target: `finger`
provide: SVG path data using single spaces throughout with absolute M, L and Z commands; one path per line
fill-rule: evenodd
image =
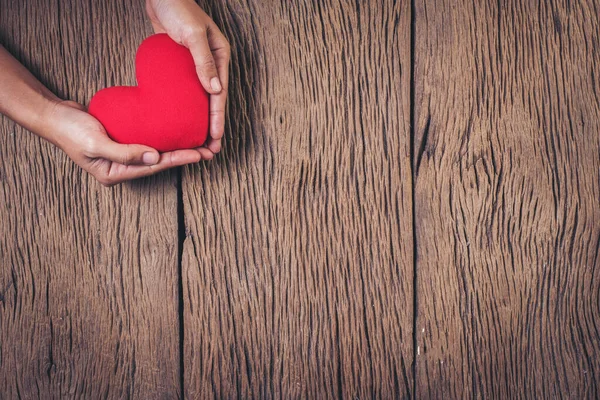
M 225 37 L 220 32 L 213 34 L 210 38 L 210 44 L 213 49 L 214 56 L 216 63 L 223 90 L 217 94 L 211 95 L 210 100 L 210 134 L 212 138 L 219 139 L 224 135 L 225 115 L 228 85 L 229 69 L 229 64 L 231 56 L 231 51 L 230 46 Z
M 162 33 L 166 33 L 166 31 L 161 24 L 157 22 L 151 21 L 152 26 L 155 33 L 156 34 Z
M 162 25 L 159 21 L 154 10 L 152 2 L 148 1 L 146 3 L 146 8 L 147 14 L 150 20 L 152 25 L 155 32 L 156 33 L 164 33 L 166 32 Z
M 217 139 L 209 138 L 203 146 L 202 148 L 205 148 L 212 152 L 213 154 L 217 154 L 221 149 L 221 139 Z
M 200 147 L 195 149 L 200 153 L 203 160 L 210 160 L 214 157 L 214 153 L 212 151 L 205 147 Z
M 148 166 L 132 165 L 126 165 L 114 163 L 109 170 L 107 180 L 111 183 L 119 183 L 125 181 L 152 175 L 165 170 L 176 167 L 192 163 L 196 163 L 200 161 L 201 157 L 198 151 L 190 149 L 191 150 L 179 150 L 160 154 L 160 159 L 157 164 Z
M 121 144 L 113 141 L 107 136 L 102 136 L 102 139 L 97 139 L 89 146 L 93 147 L 88 151 L 88 155 L 92 158 L 103 158 L 124 165 L 153 165 L 159 162 L 159 155 L 158 151 L 148 146 L 136 144 Z
M 224 135 L 225 117 L 225 112 L 227 93 L 224 89 L 221 93 L 214 95 L 210 95 L 210 127 L 209 129 L 210 137 L 214 139 L 220 139 Z
M 199 79 L 206 91 L 212 94 L 216 94 L 222 92 L 222 84 L 218 76 L 217 65 L 213 56 L 208 40 L 206 30 L 200 30 L 188 36 L 184 41 L 184 45 L 188 47 L 193 57 Z

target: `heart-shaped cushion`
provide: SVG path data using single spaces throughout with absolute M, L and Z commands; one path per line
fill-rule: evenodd
M 174 42 L 167 34 L 156 34 L 145 39 L 139 47 L 136 56 L 136 73 L 138 86 L 134 87 L 120 86 L 103 89 L 97 92 L 90 101 L 88 112 L 100 121 L 111 138 L 118 143 L 147 145 L 163 152 L 179 149 L 199 147 L 204 143 L 208 135 L 209 123 L 209 95 L 200 84 L 192 56 L 187 48 Z

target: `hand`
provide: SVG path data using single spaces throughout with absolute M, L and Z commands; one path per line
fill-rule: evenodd
M 153 148 L 137 144 L 120 144 L 111 140 L 100 122 L 85 111 L 83 106 L 75 102 L 69 101 L 60 101 L 52 104 L 49 108 L 44 120 L 44 126 L 50 131 L 43 134 L 46 138 L 59 147 L 77 164 L 97 179 L 103 186 L 112 186 L 121 182 L 154 174 L 166 169 L 213 158 L 213 153 L 205 148 L 179 150 L 160 154 Z
M 146 7 L 147 12 L 156 33 L 167 33 L 174 41 L 187 47 L 192 54 L 200 81 L 205 89 L 210 95 L 210 137 L 203 146 L 214 154 L 219 153 L 221 146 L 221 139 L 224 133 L 225 111 L 228 83 L 228 68 L 230 57 L 230 46 L 227 40 L 209 16 L 192 0 L 146 0 Z

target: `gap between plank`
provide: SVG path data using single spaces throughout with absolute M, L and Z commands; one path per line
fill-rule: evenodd
M 412 205 L 412 224 L 413 246 L 413 354 L 412 371 L 413 375 L 412 390 L 412 398 L 416 398 L 417 378 L 416 374 L 417 370 L 416 366 L 417 360 L 417 348 L 418 344 L 417 335 L 417 317 L 418 313 L 417 300 L 417 291 L 418 287 L 417 274 L 417 245 L 416 222 L 416 206 L 415 197 L 417 176 L 417 172 L 415 162 L 415 136 L 416 132 L 415 121 L 415 47 L 416 15 L 415 8 L 416 0 L 411 0 L 410 5 L 410 17 L 411 21 L 410 36 L 410 111 L 409 119 L 410 137 L 410 157 L 412 184 L 411 183 Z
M 180 383 L 181 399 L 185 398 L 184 377 L 184 318 L 183 287 L 182 263 L 183 247 L 186 233 L 185 230 L 185 224 L 182 187 L 183 167 L 179 167 L 177 170 L 177 181 L 176 185 L 177 189 L 177 216 L 178 238 L 177 268 L 178 270 L 178 316 L 179 338 L 179 358 L 180 374 L 179 379 Z
M 409 392 L 409 397 L 416 398 L 417 381 L 416 377 L 417 337 L 417 316 L 418 312 L 417 303 L 417 246 L 415 188 L 416 181 L 415 156 L 415 135 L 416 131 L 415 122 L 415 43 L 415 31 L 416 23 L 415 0 L 410 1 L 410 16 L 411 20 L 410 39 L 410 112 L 409 118 L 410 140 L 411 187 L 412 203 L 412 224 L 413 246 L 413 351 L 412 371 L 413 373 L 412 396 Z M 177 213 L 178 235 L 178 302 L 179 342 L 180 384 L 181 398 L 185 398 L 184 377 L 184 318 L 182 260 L 183 252 L 183 246 L 186 234 L 183 202 L 182 179 L 184 167 L 178 167 L 177 172 Z

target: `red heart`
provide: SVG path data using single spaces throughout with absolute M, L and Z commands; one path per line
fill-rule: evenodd
M 121 86 L 108 88 L 98 91 L 91 100 L 88 111 L 101 122 L 110 137 L 116 142 L 128 144 L 144 144 L 163 152 L 179 149 L 199 147 L 204 143 L 208 135 L 209 121 L 209 96 L 200 83 L 192 56 L 187 48 L 176 43 L 166 34 L 156 34 L 145 39 L 139 47 L 136 56 L 136 73 L 138 86 L 134 87 Z

